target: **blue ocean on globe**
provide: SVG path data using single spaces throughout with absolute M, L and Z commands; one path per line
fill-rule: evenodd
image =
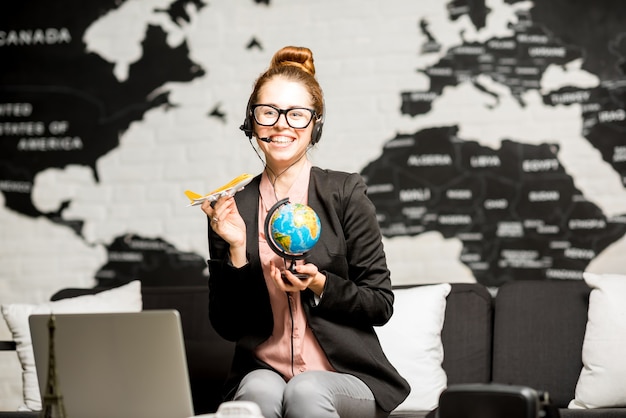
M 276 246 L 288 256 L 296 256 L 304 254 L 310 250 L 315 246 L 319 239 L 321 231 L 321 223 L 317 214 L 310 206 L 297 203 L 288 203 L 279 207 L 276 211 L 271 214 L 269 232 L 272 240 Z

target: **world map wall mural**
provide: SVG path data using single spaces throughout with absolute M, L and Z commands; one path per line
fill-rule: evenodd
M 547 138 L 543 144 L 525 144 L 513 129 L 509 138 L 503 138 L 499 148 L 486 147 L 471 138 L 460 138 L 456 126 L 446 126 L 398 136 L 385 144 L 382 156 L 364 169 L 385 236 L 416 235 L 432 229 L 463 242 L 462 259 L 480 283 L 496 285 L 510 279 L 578 279 L 592 259 L 625 234 L 624 213 L 609 217 L 578 188 L 560 158 L 560 143 L 564 138 Z M 507 88 L 520 105 L 524 107 L 524 93 L 538 90 L 545 106 L 562 106 L 581 105 L 582 135 L 600 154 L 626 185 L 626 124 L 624 71 L 626 62 L 619 51 L 626 52 L 624 33 L 615 37 L 612 47 L 591 46 L 586 38 L 595 36 L 569 23 L 552 28 L 547 24 L 554 21 L 551 15 L 564 9 L 543 5 L 520 13 L 508 36 L 489 38 L 482 42 L 467 42 L 449 49 L 434 65 L 421 69 L 429 78 L 429 89 L 402 92 L 402 112 L 413 116 L 427 114 L 445 87 L 468 81 L 494 98 L 493 106 L 498 107 L 498 94 L 480 81 L 484 77 Z M 599 84 L 591 89 L 568 85 L 542 91 L 541 81 L 549 67 L 560 67 L 584 57 L 589 71 L 598 71 Z M 599 68 L 586 60 L 602 60 L 609 68 Z M 429 37 L 428 49 L 438 50 L 436 39 Z M 608 20 L 608 26 L 618 31 L 619 23 Z M 484 9 L 473 13 L 483 17 L 488 11 Z M 615 52 L 614 56 L 600 54 L 602 50 Z M 462 7 L 462 2 L 455 2 L 450 8 Z
M 130 0 L 57 0 L 53 5 L 44 2 L 14 3 L 9 13 L 0 14 L 0 185 L 4 242 L 0 246 L 1 274 L 14 284 L 31 274 L 55 289 L 64 286 L 63 277 L 94 286 L 124 283 L 137 278 L 150 285 L 175 284 L 182 285 L 206 283 L 206 221 L 197 208 L 187 208 L 183 189 L 207 192 L 243 172 L 259 173 L 262 168 L 246 138 L 238 130 L 252 83 L 275 50 L 290 43 L 308 46 L 314 51 L 329 110 L 323 138 L 312 158 L 316 166 L 361 172 L 376 208 L 394 283 L 461 279 L 495 286 L 518 279 L 579 279 L 592 263 L 612 265 L 626 249 L 626 12 L 621 1 L 475 1 L 399 2 L 387 8 L 366 0 L 357 14 L 336 16 L 332 0 L 313 6 L 304 2 L 173 0 L 134 1 Z M 308 16 L 317 15 L 286 31 L 277 27 L 296 10 Z M 24 267 L 22 255 L 48 260 L 48 267 Z M 437 253 L 442 275 L 422 267 Z M 379 26 L 381 8 L 390 18 Z

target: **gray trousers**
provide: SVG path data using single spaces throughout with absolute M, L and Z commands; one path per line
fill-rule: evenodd
M 327 417 L 340 418 L 383 418 L 389 415 L 377 407 L 374 397 L 368 386 L 355 376 L 327 371 L 310 371 L 297 375 L 287 383 L 278 373 L 264 369 L 260 369 L 251 372 L 243 378 L 235 395 L 234 400 L 252 401 L 259 405 L 264 418 L 323 418 Z

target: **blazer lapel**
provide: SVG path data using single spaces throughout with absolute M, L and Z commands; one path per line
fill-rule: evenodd
M 237 207 L 243 219 L 253 219 L 252 224 L 247 224 L 246 227 L 247 234 L 246 238 L 248 243 L 250 261 L 255 267 L 260 266 L 260 261 L 258 257 L 259 252 L 258 241 L 258 218 L 259 196 L 259 188 L 261 175 L 258 175 L 241 191 L 236 194 L 235 197 L 237 203 Z

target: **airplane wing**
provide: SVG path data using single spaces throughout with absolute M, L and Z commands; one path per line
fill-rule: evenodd
M 185 195 L 189 198 L 190 202 L 188 206 L 194 206 L 202 204 L 203 202 L 207 200 L 211 202 L 218 200 L 221 196 L 232 196 L 239 191 L 241 191 L 254 177 L 250 174 L 242 174 L 224 185 L 205 195 L 201 195 L 192 191 L 188 190 L 185 191 Z

